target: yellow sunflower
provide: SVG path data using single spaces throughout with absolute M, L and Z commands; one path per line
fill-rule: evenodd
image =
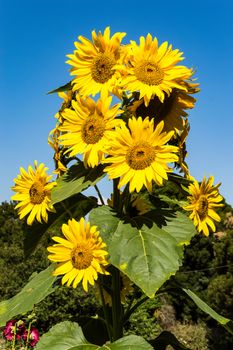
M 223 198 L 219 193 L 218 188 L 220 184 L 214 186 L 214 176 L 209 176 L 211 177 L 207 180 L 205 176 L 200 184 L 195 180 L 189 185 L 188 190 L 190 195 L 187 198 L 190 204 L 183 207 L 186 211 L 192 211 L 189 217 L 194 223 L 197 228 L 198 232 L 202 231 L 207 237 L 209 234 L 209 226 L 213 232 L 216 230 L 214 222 L 215 221 L 219 222 L 221 220 L 219 216 L 215 211 L 215 208 L 222 206 L 221 202 Z
M 72 100 L 72 105 L 73 109 L 66 109 L 62 112 L 63 122 L 59 129 L 64 133 L 59 136 L 60 144 L 69 149 L 65 152 L 70 154 L 70 156 L 75 156 L 78 154 L 83 154 L 85 166 L 94 167 L 102 160 L 109 147 L 109 139 L 115 127 L 124 122 L 120 119 L 116 118 L 115 117 L 122 112 L 119 110 L 120 104 L 116 104 L 110 108 L 112 97 L 109 97 L 100 99 L 96 102 L 89 97 L 85 99 L 77 95 L 77 101 Z
M 156 124 L 163 120 L 164 122 L 164 131 L 168 132 L 175 129 L 182 131 L 184 128 L 184 117 L 188 116 L 186 110 L 194 107 L 196 100 L 191 94 L 193 94 L 199 91 L 197 83 L 190 83 L 186 82 L 182 84 L 188 90 L 186 91 L 177 89 L 173 89 L 170 95 L 165 95 L 165 100 L 164 98 L 163 104 L 156 95 L 150 101 L 146 108 L 143 98 L 139 100 L 133 102 L 129 109 L 136 117 L 139 116 L 143 117 L 149 116 L 154 118 Z
M 69 220 L 67 224 L 62 224 L 62 232 L 65 238 L 55 236 L 51 238 L 57 243 L 47 248 L 51 255 L 47 255 L 49 259 L 54 262 L 60 262 L 53 274 L 56 276 L 63 275 L 62 280 L 63 286 L 65 283 L 69 286 L 73 285 L 74 289 L 82 280 L 83 289 L 88 292 L 88 283 L 94 286 L 94 282 L 98 277 L 98 273 L 103 274 L 110 274 L 104 269 L 108 264 L 107 258 L 108 252 L 103 249 L 107 246 L 102 240 L 96 226 L 90 226 L 89 222 L 85 223 L 84 218 L 81 218 L 80 222 L 78 222 L 74 219 Z
M 42 224 L 42 218 L 46 223 L 48 220 L 48 216 L 47 211 L 55 211 L 51 203 L 51 192 L 52 188 L 56 185 L 56 182 L 49 182 L 53 175 L 47 175 L 47 169 L 42 162 L 39 166 L 36 160 L 34 163 L 34 170 L 32 166 L 28 166 L 28 173 L 24 168 L 20 167 L 20 173 L 16 179 L 14 179 L 15 185 L 11 189 L 17 193 L 11 197 L 11 199 L 19 202 L 15 207 L 18 211 L 20 219 L 24 218 L 28 213 L 27 224 L 31 226 L 35 219 Z
M 175 88 L 187 91 L 187 89 L 184 85 L 183 82 L 191 77 L 193 73 L 193 71 L 184 66 L 178 65 L 176 64 L 184 59 L 181 52 L 177 49 L 173 51 L 171 45 L 168 46 L 168 42 L 163 42 L 159 47 L 157 38 L 152 39 L 151 34 L 148 34 L 146 38 L 140 36 L 140 44 L 138 45 L 135 41 L 131 41 L 126 58 L 125 56 L 126 67 L 118 67 L 119 71 L 124 75 L 122 78 L 122 84 L 126 90 L 133 91 L 140 91 L 140 98 L 144 98 L 145 105 L 148 106 L 150 99 L 156 96 L 163 102 L 165 97 L 165 94 L 170 95 L 171 91 Z
M 120 188 L 129 182 L 129 191 L 133 192 L 135 189 L 138 193 L 144 185 L 150 192 L 152 189 L 152 181 L 154 180 L 158 185 L 162 185 L 164 179 L 167 179 L 167 173 L 171 170 L 167 164 L 178 160 L 177 155 L 173 153 L 178 151 L 177 147 L 168 145 L 165 144 L 172 138 L 173 132 L 166 133 L 162 132 L 164 124 L 162 120 L 154 129 L 154 121 L 146 117 L 143 121 L 141 117 L 137 119 L 134 117 L 128 121 L 128 128 L 124 125 L 116 128 L 114 139 L 110 142 L 111 148 L 108 152 L 110 157 L 104 160 L 104 163 L 111 163 L 103 170 L 109 174 L 110 179 L 120 178 L 119 187 Z
M 94 96 L 100 92 L 106 96 L 116 85 L 119 73 L 116 72 L 114 68 L 117 63 L 118 65 L 121 55 L 121 42 L 126 33 L 116 32 L 110 39 L 110 28 L 106 27 L 103 35 L 100 31 L 97 35 L 95 31 L 92 32 L 92 42 L 82 36 L 77 37 L 81 41 L 74 43 L 76 49 L 73 54 L 68 55 L 66 56 L 70 59 L 66 62 L 71 65 L 71 75 L 76 76 L 73 80 L 73 89 L 74 91 L 78 90 L 80 94 L 85 96 L 92 95 Z

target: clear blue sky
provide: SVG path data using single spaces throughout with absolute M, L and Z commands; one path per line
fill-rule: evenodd
M 69 67 L 65 62 L 65 55 L 74 51 L 73 43 L 79 34 L 90 37 L 92 29 L 102 30 L 110 24 L 111 32 L 122 31 L 127 33 L 124 44 L 131 39 L 135 40 L 149 32 L 158 38 L 160 43 L 166 40 L 184 53 L 185 59 L 184 64 L 197 68 L 196 76 L 201 85 L 201 91 L 197 97 L 198 101 L 195 108 L 190 115 L 191 130 L 189 135 L 188 146 L 189 155 L 188 162 L 192 175 L 201 180 L 204 175 L 214 175 L 217 182 L 222 182 L 221 192 L 228 202 L 233 206 L 233 146 L 233 114 L 232 110 L 233 92 L 233 0 L 217 1 L 213 0 L 191 1 L 105 1 L 40 0 L 30 1 L 26 0 L 16 1 L 0 0 L 0 69 L 1 123 L 0 152 L 1 167 L 0 178 L 0 201 L 9 200 L 12 193 L 10 188 L 21 166 L 26 167 L 35 159 L 48 165 L 51 171 L 53 170 L 52 152 L 47 143 L 47 135 L 55 124 L 54 115 L 60 106 L 60 99 L 55 95 L 46 95 L 47 92 L 70 81 Z M 110 188 L 106 180 L 101 187 L 106 198 Z

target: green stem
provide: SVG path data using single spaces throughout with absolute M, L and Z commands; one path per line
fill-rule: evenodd
M 110 322 L 108 314 L 106 307 L 103 291 L 103 287 L 100 281 L 98 284 L 98 285 L 101 298 L 102 305 L 103 309 L 105 322 L 109 338 L 109 339 L 111 343 L 113 339 L 112 334 L 112 330 L 110 324 Z
M 147 297 L 147 296 L 143 298 L 136 303 L 131 309 L 126 312 L 123 319 L 123 323 L 125 323 L 130 317 L 133 312 L 141 305 L 150 298 Z
M 16 334 L 17 330 L 17 322 L 14 326 L 14 334 L 12 344 L 12 350 L 15 350 Z
M 94 185 L 94 187 L 97 193 L 99 198 L 102 205 L 105 205 L 105 203 L 101 194 L 98 187 L 96 186 L 98 185 Z
M 26 345 L 25 350 L 28 350 L 29 341 L 30 337 L 31 326 L 32 322 L 30 322 L 27 330 L 28 332 L 26 341 Z
M 117 268 L 113 267 L 112 278 L 112 287 L 113 291 L 112 298 L 112 308 L 113 328 L 113 340 L 115 341 L 118 339 L 123 337 L 123 332 L 122 313 L 122 309 L 120 293 L 121 293 L 120 278 L 120 272 Z
M 115 210 L 119 213 L 120 213 L 121 204 L 120 201 L 121 200 L 120 195 L 120 191 L 118 189 L 119 179 L 114 179 L 113 182 L 113 206 Z

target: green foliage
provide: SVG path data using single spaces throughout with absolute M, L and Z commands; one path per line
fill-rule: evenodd
M 39 274 L 35 273 L 32 275 L 29 281 L 20 292 L 11 298 L 0 303 L 0 327 L 5 325 L 6 321 L 13 319 L 15 316 L 26 313 L 32 310 L 35 304 L 39 303 L 42 300 L 48 295 L 54 291 L 53 283 L 54 284 L 56 278 L 52 274 L 52 270 L 55 268 L 51 265 L 45 270 L 40 272 Z
M 147 340 L 153 339 L 157 337 L 161 331 L 161 327 L 159 325 L 156 321 L 155 312 L 157 308 L 161 305 L 158 298 L 148 300 L 144 303 L 131 315 L 129 320 L 125 325 L 125 335 L 134 334 L 142 336 Z
M 89 187 L 95 185 L 99 181 L 106 175 L 103 171 L 103 165 L 99 165 L 94 168 L 90 169 L 85 168 L 84 164 L 80 161 L 70 167 L 66 173 L 57 180 L 57 185 L 53 188 L 51 197 L 52 199 L 52 203 L 55 204 L 60 202 L 72 196 L 81 192 Z
M 56 325 L 47 333 L 43 335 L 40 341 L 36 346 L 35 350 L 83 350 L 105 350 L 124 350 L 131 349 L 150 350 L 154 348 L 142 338 L 134 335 L 127 336 L 118 340 L 115 342 L 111 343 L 101 346 L 90 344 L 85 338 L 81 328 L 77 323 L 72 323 L 68 321 Z
M 103 238 L 107 245 L 110 256 L 109 259 L 111 263 L 125 274 L 151 298 L 155 293 L 169 277 L 177 271 L 181 263 L 183 254 L 183 245 L 188 244 L 191 238 L 196 232 L 192 222 L 183 214 L 178 212 L 170 217 L 164 217 L 164 224 L 161 229 L 152 218 L 146 217 L 148 226 L 144 225 L 141 227 L 134 227 L 129 223 L 124 222 L 118 218 L 108 206 L 103 206 L 93 210 L 90 214 L 90 219 L 91 223 L 97 225 L 101 232 Z M 130 223 L 134 224 L 133 218 Z

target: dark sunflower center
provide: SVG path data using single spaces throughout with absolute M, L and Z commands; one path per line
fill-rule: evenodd
M 88 118 L 87 119 L 84 123 L 82 127 L 82 137 L 83 141 L 87 144 L 94 144 L 96 143 L 103 137 L 105 129 L 105 122 L 103 118 L 96 116 L 93 115 Z
M 31 203 L 36 204 L 41 204 L 43 201 L 46 195 L 46 192 L 42 183 L 38 181 L 31 186 L 31 187 L 29 191 L 30 199 Z
M 93 258 L 92 251 L 89 245 L 85 243 L 85 244 L 80 243 L 72 252 L 71 255 L 71 259 L 73 267 L 80 270 L 88 268 L 91 264 Z
M 139 81 L 149 85 L 158 85 L 162 82 L 164 77 L 164 73 L 162 69 L 155 63 L 148 61 L 142 61 L 137 65 L 135 66 L 134 71 L 135 75 Z
M 113 67 L 116 63 L 113 57 L 104 53 L 100 53 L 94 60 L 91 69 L 91 74 L 93 79 L 98 83 L 102 83 L 102 84 L 106 82 L 111 78 L 114 73 Z
M 154 147 L 152 146 L 147 142 L 142 142 L 135 144 L 128 149 L 126 156 L 126 161 L 127 163 L 132 169 L 137 170 L 141 170 L 151 165 L 151 164 L 155 159 L 156 153 Z
M 206 197 L 204 196 L 200 196 L 200 197 L 197 204 L 197 211 L 201 219 L 206 217 L 208 212 L 208 201 Z

